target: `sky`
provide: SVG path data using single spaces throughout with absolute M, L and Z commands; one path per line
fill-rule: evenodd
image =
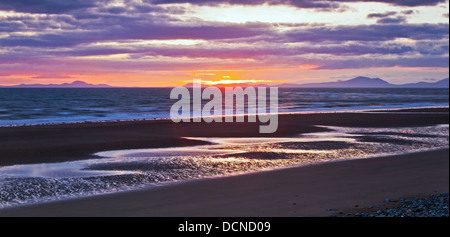
M 227 0 L 75 0 L 70 1 L 50 0 L 0 0 L 0 85 L 65 83 L 80 80 L 95 84 L 107 84 L 115 86 L 136 86 L 151 87 L 174 86 L 186 84 L 198 77 L 211 85 L 220 81 L 253 82 L 270 84 L 324 82 L 350 79 L 358 76 L 377 77 L 395 84 L 424 81 L 432 82 L 449 77 L 449 0 L 349 0 L 330 1 L 304 0 L 249 0 L 245 1 Z

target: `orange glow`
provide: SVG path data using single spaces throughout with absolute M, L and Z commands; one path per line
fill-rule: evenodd
M 225 80 L 213 81 L 202 81 L 202 84 L 209 85 L 229 84 L 235 84 L 252 83 L 268 83 L 273 81 L 263 80 L 230 80 L 223 79 Z
M 0 76 L 0 85 L 7 86 L 11 86 L 21 84 L 57 84 L 70 83 L 74 81 L 82 81 L 91 84 L 105 84 L 117 87 L 172 87 L 180 85 L 179 81 L 185 79 L 187 74 L 179 72 L 175 72 L 159 71 L 161 72 L 143 73 L 82 73 L 84 74 L 77 73 L 69 74 L 71 73 L 52 74 L 50 75 L 45 73 L 39 74 L 15 74 L 4 76 Z
M 209 86 L 214 86 L 238 84 L 266 84 L 271 85 L 283 83 L 304 83 L 332 81 L 350 79 L 361 74 L 360 69 L 331 70 L 315 70 L 313 65 L 305 65 L 285 68 L 280 68 L 229 69 L 179 70 L 169 70 L 147 71 L 141 70 L 118 72 L 111 71 L 105 72 L 100 70 L 96 72 L 81 72 L 81 70 L 74 70 L 66 73 L 64 70 L 52 72 L 53 71 L 9 73 L 0 74 L 0 86 L 9 86 L 21 84 L 55 84 L 70 83 L 77 80 L 92 84 L 105 84 L 118 87 L 171 87 L 182 86 L 191 83 L 193 78 L 201 78 L 203 84 Z M 411 82 L 418 82 L 425 78 L 431 77 L 440 78 L 439 73 L 444 73 L 448 75 L 448 68 L 393 67 L 367 69 L 364 75 L 374 75 L 384 73 L 392 76 L 383 78 L 394 84 L 399 84 Z M 404 74 L 414 73 L 415 76 L 405 79 Z
M 249 79 L 240 79 L 235 76 L 236 75 L 228 74 L 224 75 L 210 74 L 201 74 L 202 77 L 195 77 L 197 78 L 201 78 L 201 83 L 204 85 L 212 86 L 217 85 L 224 85 L 241 84 L 245 84 L 264 83 L 270 83 L 274 81 L 269 80 Z M 184 83 L 190 83 L 193 81 L 186 81 L 185 79 Z M 214 77 L 211 79 L 209 78 Z

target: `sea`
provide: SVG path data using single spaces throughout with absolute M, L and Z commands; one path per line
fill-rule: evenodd
M 100 121 L 135 120 L 154 119 L 165 119 L 170 118 L 170 110 L 176 100 L 170 99 L 171 88 L 0 88 L 0 126 L 34 125 L 39 124 L 94 122 Z M 449 105 L 449 90 L 437 88 L 429 89 L 407 88 L 392 88 L 388 89 L 382 88 L 371 89 L 363 88 L 322 89 L 308 88 L 279 88 L 278 95 L 278 112 L 285 113 L 331 112 L 382 109 L 430 107 L 444 107 Z

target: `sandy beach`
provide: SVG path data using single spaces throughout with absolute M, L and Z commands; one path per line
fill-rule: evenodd
M 182 123 L 175 124 L 170 120 L 83 123 L 75 124 L 42 125 L 14 127 L 0 127 L 0 165 L 22 164 L 31 163 L 54 162 L 92 158 L 92 154 L 99 151 L 126 149 L 151 148 L 185 146 L 205 144 L 201 141 L 184 139 L 183 137 L 287 137 L 305 133 L 327 131 L 327 129 L 315 125 L 334 126 L 363 127 L 395 127 L 424 126 L 440 124 L 448 124 L 448 108 L 424 109 L 410 110 L 406 112 L 397 112 L 393 111 L 374 113 L 326 113 L 304 114 L 290 114 L 280 115 L 278 130 L 272 134 L 259 134 L 259 123 Z
M 65 201 L 1 210 L 0 216 L 132 216 L 205 217 L 209 216 L 230 217 L 273 217 L 277 216 L 292 217 L 301 216 L 308 217 L 332 215 L 340 211 L 352 209 L 356 206 L 366 206 L 382 204 L 386 198 L 393 199 L 411 196 L 427 196 L 435 193 L 448 192 L 449 184 L 449 163 L 448 150 L 443 150 L 388 157 L 338 162 L 230 177 L 186 182 L 151 189 Z
M 0 216 L 257 216 L 327 216 L 358 207 L 382 204 L 385 199 L 397 199 L 402 197 L 427 196 L 437 193 L 449 192 L 449 158 L 448 149 L 443 149 L 391 156 L 334 162 L 226 177 L 179 182 L 169 185 L 141 190 L 11 208 L 0 209 Z M 185 139 L 182 137 L 247 137 L 258 136 L 258 124 L 238 123 L 230 127 L 227 123 L 218 124 L 188 123 L 175 124 L 170 121 L 161 120 L 157 121 L 140 121 L 9 127 L 0 127 L 0 165 L 35 163 L 88 159 L 94 152 L 115 149 L 185 146 L 200 144 L 205 142 Z M 401 112 L 304 114 L 288 115 L 281 115 L 279 131 L 271 136 L 287 137 L 302 133 L 322 131 L 327 129 L 315 125 L 362 127 L 391 127 L 424 126 L 440 124 L 448 124 L 448 109 L 422 109 L 417 111 L 411 110 Z

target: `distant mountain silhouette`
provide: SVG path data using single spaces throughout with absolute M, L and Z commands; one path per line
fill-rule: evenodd
M 333 82 L 313 83 L 303 84 L 287 83 L 276 85 L 277 87 L 284 88 L 449 88 L 449 80 L 448 78 L 435 82 L 424 82 L 401 84 L 392 84 L 379 78 L 374 78 L 364 77 L 360 76 L 349 80 Z M 235 87 L 239 86 L 244 88 L 249 86 L 258 87 L 271 87 L 268 85 L 263 84 L 241 83 L 237 83 L 235 84 L 218 84 L 213 86 L 218 87 Z M 193 87 L 193 82 L 188 84 L 184 85 L 184 87 L 191 88 Z M 204 88 L 208 86 L 202 84 L 201 87 Z
M 447 78 L 436 82 L 430 83 L 432 82 L 424 82 L 412 83 L 400 85 L 398 85 L 402 87 L 415 88 L 419 87 L 422 88 L 449 88 L 449 78 Z
M 391 84 L 379 78 L 357 77 L 356 78 L 345 81 L 329 82 L 319 83 L 299 84 L 298 87 L 324 88 L 331 88 L 340 87 L 344 88 L 367 87 L 388 87 L 392 86 Z
M 441 80 L 437 82 L 425 82 L 402 84 L 392 84 L 379 78 L 357 77 L 352 79 L 344 81 L 330 82 L 319 83 L 297 84 L 290 83 L 286 84 L 281 84 L 277 87 L 288 88 L 449 88 L 449 80 L 448 78 Z
M 99 88 L 112 87 L 112 86 L 105 84 L 91 84 L 81 81 L 75 81 L 71 83 L 55 84 L 23 84 L 12 86 L 8 86 L 6 87 L 19 88 Z
M 348 80 L 333 82 L 313 83 L 303 84 L 287 83 L 276 85 L 277 87 L 284 88 L 449 88 L 449 78 L 444 79 L 436 82 L 424 82 L 401 84 L 392 84 L 379 78 L 360 77 L 362 76 Z M 75 81 L 71 83 L 55 84 L 23 84 L 11 86 L 0 86 L 4 88 L 107 88 L 112 86 L 105 84 L 92 84 L 81 81 Z M 235 87 L 239 86 L 244 88 L 249 86 L 258 87 L 270 87 L 270 85 L 253 83 L 238 83 L 234 84 L 218 84 L 213 86 L 218 87 Z M 193 88 L 193 82 L 185 85 L 184 87 Z M 207 85 L 202 85 L 202 87 L 207 87 Z

